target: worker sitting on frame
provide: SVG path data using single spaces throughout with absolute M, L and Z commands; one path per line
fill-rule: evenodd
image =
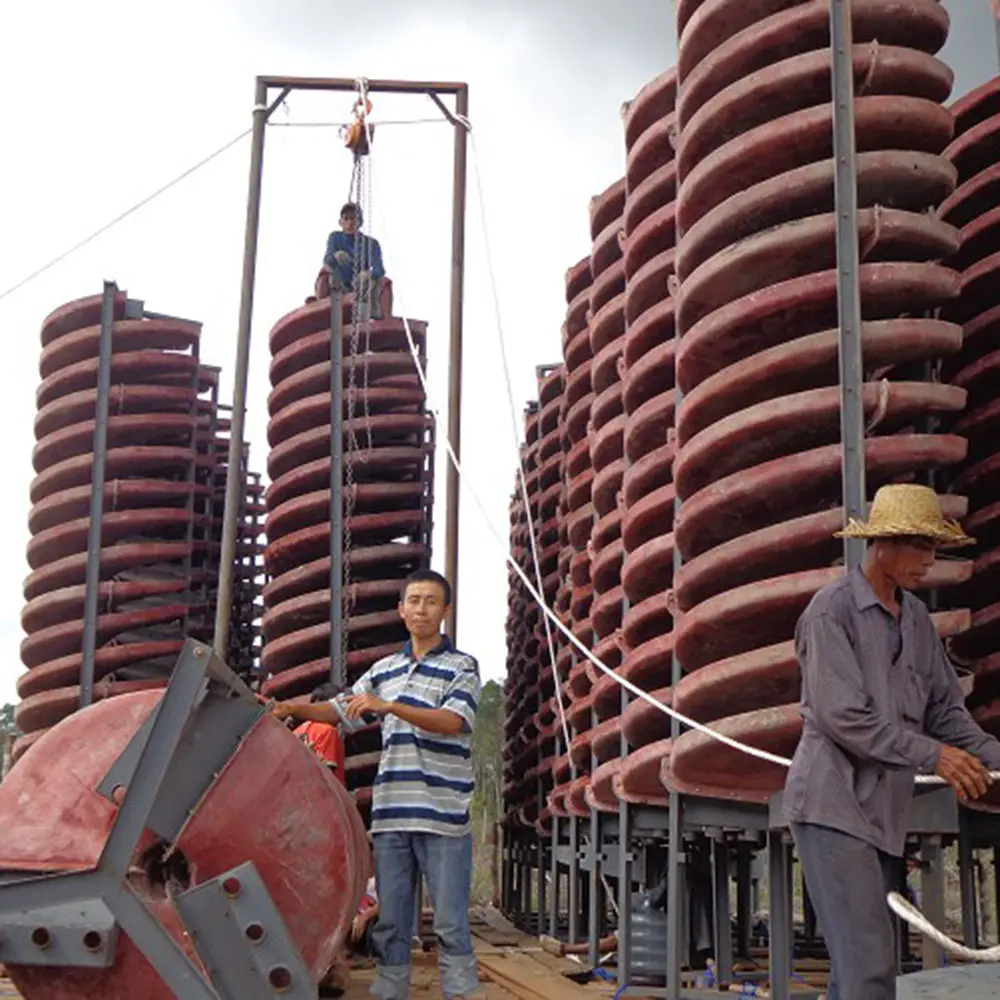
M 377 239 L 362 233 L 363 215 L 358 204 L 349 202 L 342 207 L 340 215 L 340 230 L 330 233 L 322 267 L 315 283 L 315 295 L 318 300 L 330 297 L 334 275 L 339 277 L 341 286 L 347 295 L 355 295 L 362 309 L 361 316 L 376 319 L 389 318 L 392 307 L 391 283 L 385 274 L 380 244 Z

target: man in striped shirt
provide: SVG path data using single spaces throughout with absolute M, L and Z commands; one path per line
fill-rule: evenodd
M 434 929 L 439 942 L 442 989 L 447 1000 L 461 1000 L 478 987 L 478 973 L 469 930 L 469 904 L 472 868 L 472 840 L 469 808 L 474 785 L 470 741 L 481 689 L 477 660 L 457 650 L 440 630 L 451 602 L 451 586 L 442 575 L 426 569 L 413 574 L 404 584 L 398 609 L 411 637 L 400 652 L 378 661 L 355 684 L 349 696 L 324 705 L 288 707 L 287 712 L 324 722 L 342 716 L 347 726 L 356 725 L 367 715 L 381 718 L 383 750 L 374 788 L 371 826 L 380 912 L 372 937 L 380 968 L 371 992 L 385 1000 L 406 1000 L 410 991 L 410 957 L 419 877 L 425 878 L 434 908 Z

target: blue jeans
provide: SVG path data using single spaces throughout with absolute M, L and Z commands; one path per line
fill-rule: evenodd
M 472 835 L 456 837 L 416 832 L 394 832 L 374 834 L 374 855 L 379 903 L 379 916 L 373 932 L 373 943 L 379 962 L 378 975 L 370 992 L 384 1000 L 405 1000 L 409 996 L 411 943 L 414 931 L 416 893 L 420 875 L 425 878 L 434 908 L 434 929 L 439 945 L 442 992 L 446 998 L 465 996 L 478 988 L 478 973 L 469 930 L 469 904 L 472 868 Z

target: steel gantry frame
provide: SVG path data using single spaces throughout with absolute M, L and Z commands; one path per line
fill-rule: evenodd
M 358 79 L 281 76 L 260 76 L 256 79 L 240 305 L 229 450 L 229 468 L 239 467 L 245 435 L 247 393 L 262 191 L 266 126 L 272 114 L 293 91 L 330 92 L 357 92 Z M 461 459 L 461 379 L 462 371 L 469 86 L 461 82 L 378 79 L 364 81 L 366 93 L 390 93 L 429 96 L 454 128 L 449 336 L 448 437 L 457 459 Z M 460 490 L 457 470 L 449 463 L 446 492 L 445 574 L 453 585 L 454 596 L 448 623 L 449 635 L 456 637 L 457 619 Z M 241 498 L 236 477 L 227 480 L 220 557 L 220 566 L 232 565 L 235 558 Z M 221 573 L 213 646 L 224 657 L 232 612 L 232 575 Z M 454 97 L 454 112 L 444 102 L 441 95 Z
M 735 940 L 742 952 L 751 941 L 762 872 L 754 860 L 767 857 L 769 989 L 771 1000 L 790 1000 L 795 946 L 793 842 L 783 817 L 781 793 L 760 807 L 670 792 L 667 808 L 638 807 L 621 800 L 617 815 L 592 810 L 590 822 L 552 815 L 552 834 L 533 843 L 531 832 L 505 828 L 501 900 L 504 910 L 525 927 L 547 923 L 548 934 L 576 943 L 585 927 L 590 965 L 597 965 L 603 910 L 599 896 L 606 878 L 617 881 L 618 939 L 617 996 L 642 995 L 677 1000 L 687 996 L 694 977 L 681 972 L 687 956 L 691 900 L 688 884 L 691 864 L 697 860 L 710 873 L 716 984 L 721 990 L 739 980 L 732 973 L 734 931 L 729 893 L 732 877 L 736 882 Z M 863 518 L 867 512 L 861 313 L 851 0 L 830 0 L 830 16 L 839 337 L 839 379 L 841 395 L 842 492 L 845 517 Z M 921 907 L 933 924 L 945 925 L 944 847 L 958 844 L 964 940 L 976 948 L 980 942 L 980 918 L 975 851 L 992 848 L 998 904 L 993 926 L 1000 926 L 1000 817 L 961 809 L 950 787 L 918 787 L 910 817 L 909 845 L 919 854 Z M 632 901 L 636 885 L 654 882 L 666 867 L 666 940 L 662 943 L 667 975 L 662 987 L 633 984 Z M 803 885 L 805 936 L 799 947 L 820 949 L 816 918 Z M 925 938 L 921 956 L 923 969 L 939 969 L 945 964 L 943 950 Z M 844 540 L 845 569 L 859 565 L 864 553 L 864 542 Z M 536 863 L 539 890 L 537 918 L 530 903 Z M 682 667 L 674 654 L 671 666 L 672 684 L 679 682 Z M 564 926 L 560 901 L 565 878 L 568 920 Z M 1000 37 L 1000 0 L 990 1 Z M 676 740 L 683 728 L 672 718 L 671 737 Z M 623 714 L 631 699 L 623 687 L 620 708 Z M 620 752 L 623 758 L 630 750 L 622 734 Z M 564 749 L 557 731 L 555 757 Z M 676 404 L 679 409 L 683 392 L 676 386 Z M 675 550 L 675 574 L 683 557 Z M 797 990 L 795 997 L 819 996 Z

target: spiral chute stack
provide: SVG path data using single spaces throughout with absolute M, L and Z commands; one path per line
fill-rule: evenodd
M 349 685 L 382 656 L 398 651 L 408 636 L 397 610 L 402 582 L 410 572 L 429 565 L 432 522 L 433 418 L 424 408 L 424 397 L 408 345 L 407 326 L 399 317 L 351 325 L 349 315 L 343 317 L 343 385 L 336 405 L 342 406 L 344 445 L 344 612 L 346 644 L 346 681 Z M 269 396 L 266 572 L 270 578 L 264 589 L 262 668 L 268 676 L 263 693 L 279 699 L 304 698 L 331 677 L 331 316 L 329 299 L 301 307 L 279 320 L 270 333 L 272 391 Z M 375 723 L 349 735 L 346 742 L 348 786 L 367 815 L 380 752 L 380 731 Z M 408 328 L 424 365 L 426 324 L 411 320 Z
M 961 295 L 945 309 L 946 318 L 964 324 L 964 340 L 961 352 L 947 359 L 943 374 L 946 382 L 968 393 L 967 411 L 953 424 L 953 432 L 969 439 L 969 454 L 951 482 L 951 490 L 969 497 L 969 515 L 964 526 L 979 543 L 973 551 L 974 576 L 962 593 L 972 609 L 971 629 L 953 640 L 952 653 L 975 671 L 975 682 L 969 705 L 977 721 L 993 734 L 1000 734 L 1000 606 L 997 602 L 1000 560 L 1000 490 L 997 486 L 1000 452 L 997 445 L 1000 411 L 996 386 L 1000 371 L 1000 164 L 1000 78 L 994 78 L 953 105 L 955 138 L 943 155 L 957 169 L 958 187 L 938 211 L 939 217 L 960 229 L 960 248 L 949 263 L 962 274 Z
M 201 326 L 197 323 L 147 312 L 141 303 L 118 291 L 113 295 L 103 483 L 95 648 L 93 659 L 93 700 L 165 685 L 186 636 L 212 641 L 220 573 L 219 556 L 226 474 L 227 424 L 218 401 L 219 369 L 200 363 Z M 97 295 L 63 304 L 43 321 L 33 464 L 36 475 L 30 486 L 29 541 L 21 658 L 27 670 L 19 679 L 15 719 L 22 734 L 14 749 L 19 758 L 44 732 L 80 707 L 95 429 L 103 406 L 99 385 L 102 297 Z M 253 633 L 256 573 L 235 583 L 250 611 L 232 624 L 228 660 L 248 679 L 255 668 Z M 255 522 L 246 520 L 242 529 L 243 550 L 253 559 Z M 246 484 L 250 476 L 245 464 L 238 473 Z
M 685 564 L 674 585 L 679 614 L 674 644 L 686 675 L 673 694 L 677 709 L 749 745 L 788 756 L 800 735 L 798 672 L 791 641 L 795 622 L 814 592 L 840 575 L 840 544 L 832 534 L 842 524 L 834 187 L 828 5 L 763 0 L 682 0 L 678 5 L 679 52 L 678 145 L 678 380 L 685 399 L 678 415 L 675 483 L 681 502 L 675 535 Z M 934 0 L 861 0 L 853 5 L 861 292 L 868 491 L 888 481 L 928 478 L 965 458 L 966 440 L 935 427 L 965 406 L 965 390 L 933 381 L 932 363 L 960 349 L 961 326 L 948 320 L 924 318 L 959 295 L 960 276 L 940 262 L 958 249 L 957 230 L 928 213 L 954 189 L 956 171 L 943 155 L 954 129 L 947 107 L 953 73 L 935 57 L 947 38 L 949 16 Z M 668 788 L 762 802 L 783 785 L 784 771 L 692 731 L 680 737 L 662 774 Z M 948 589 L 969 579 L 971 562 L 941 562 L 926 582 L 949 607 Z M 935 616 L 946 637 L 968 626 L 969 614 L 959 607 Z M 964 497 L 943 497 L 947 515 L 965 514 Z
M 626 651 L 621 671 L 629 681 L 669 704 L 671 671 L 672 625 L 669 597 L 673 573 L 673 522 L 675 498 L 672 477 L 675 399 L 674 378 L 674 301 L 672 293 L 676 251 L 675 73 L 672 69 L 649 81 L 626 107 L 625 128 L 627 197 L 625 209 L 625 257 L 627 284 L 624 302 L 626 331 L 623 354 L 625 427 L 624 450 L 625 472 L 619 501 L 625 509 L 623 591 L 627 604 L 621 641 Z M 655 804 L 664 797 L 658 771 L 669 732 L 669 718 L 642 699 L 632 701 L 621 720 L 621 730 L 631 749 L 626 759 L 605 763 L 599 775 L 603 807 L 612 809 L 618 796 L 631 803 Z M 599 683 L 609 700 L 620 699 L 619 687 L 606 677 Z

